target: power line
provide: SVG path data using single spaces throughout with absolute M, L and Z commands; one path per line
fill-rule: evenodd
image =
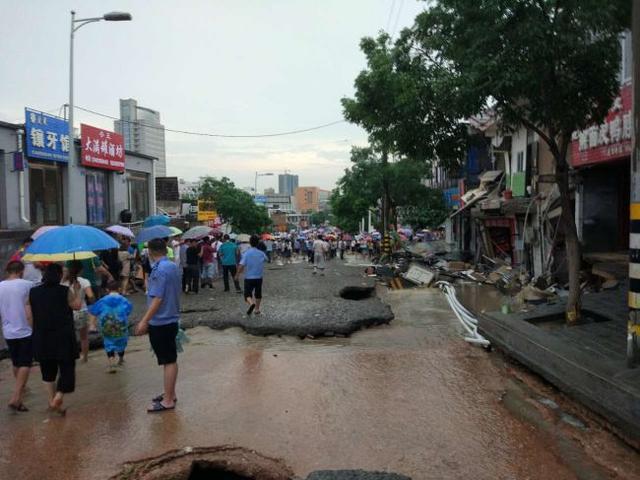
M 163 131 L 196 136 L 201 136 L 221 138 L 255 138 L 276 137 L 303 133 L 321 129 L 345 122 L 345 120 L 343 119 L 307 128 L 275 133 L 248 135 L 232 135 L 190 131 L 173 129 L 151 125 L 144 124 L 137 121 L 122 120 L 122 119 L 86 108 L 78 106 L 74 106 L 74 108 L 89 113 L 119 121 L 123 123 L 127 123 Z
M 400 4 L 399 4 L 394 25 L 393 30 L 391 34 L 391 39 L 395 35 L 399 20 L 401 12 L 403 8 L 404 2 L 404 0 L 400 0 Z
M 391 6 L 386 24 L 386 30 L 388 33 L 391 25 L 391 21 L 393 14 L 395 6 L 396 0 L 392 0 Z

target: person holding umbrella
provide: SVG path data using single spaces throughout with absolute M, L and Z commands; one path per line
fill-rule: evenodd
M 159 238 L 148 241 L 148 249 L 152 267 L 148 282 L 147 309 L 135 330 L 137 335 L 148 333 L 151 346 L 157 358 L 158 365 L 163 366 L 164 392 L 152 399 L 151 406 L 146 410 L 150 413 L 156 413 L 174 409 L 176 402 L 176 394 L 175 390 L 178 372 L 176 339 L 179 329 L 180 299 L 181 285 L 178 267 L 166 257 L 166 242 Z
M 78 350 L 74 322 L 73 311 L 80 310 L 82 305 L 78 294 L 79 284 L 71 288 L 61 285 L 63 273 L 62 267 L 56 263 L 51 263 L 46 267 L 41 285 L 35 287 L 30 290 L 28 304 L 32 312 L 33 322 L 33 347 L 35 360 L 39 362 L 42 379 L 46 387 L 50 410 L 63 415 L 67 412 L 63 407 L 64 394 L 74 393 L 75 388 L 75 363 Z

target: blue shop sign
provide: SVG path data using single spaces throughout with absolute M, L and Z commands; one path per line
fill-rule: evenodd
M 266 205 L 267 201 L 267 197 L 263 195 L 255 195 L 254 198 L 254 203 L 258 205 L 262 205 L 262 206 Z
M 42 112 L 25 107 L 26 150 L 27 156 L 39 159 L 60 162 L 68 162 L 70 145 L 69 128 L 68 121 L 58 117 Z
M 452 188 L 444 189 L 443 192 L 444 199 L 447 209 L 451 209 L 454 207 L 460 207 L 460 190 L 457 186 Z

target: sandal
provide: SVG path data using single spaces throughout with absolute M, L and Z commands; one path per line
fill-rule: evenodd
M 170 410 L 174 410 L 176 405 L 169 407 L 164 406 L 161 402 L 153 402 L 153 403 L 152 407 L 147 409 L 147 413 L 157 413 Z
M 16 412 L 27 412 L 30 410 L 22 403 L 18 405 L 16 405 L 11 403 L 8 405 L 10 409 Z
M 251 315 L 255 308 L 255 304 L 252 303 L 249 307 L 246 313 L 247 315 Z
M 164 399 L 164 394 L 159 394 L 159 395 L 153 398 L 152 401 L 154 403 L 161 403 Z M 178 399 L 176 398 L 174 398 L 174 403 L 177 403 Z

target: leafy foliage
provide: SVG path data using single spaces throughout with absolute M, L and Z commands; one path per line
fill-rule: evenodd
M 310 215 L 310 217 L 309 221 L 311 225 L 320 226 L 320 225 L 324 225 L 327 221 L 331 222 L 331 216 L 329 212 L 323 211 L 318 211 L 320 212 L 315 212 Z
M 462 104 L 492 107 L 505 127 L 523 126 L 534 131 L 547 143 L 555 161 L 562 211 L 561 223 L 565 241 L 568 265 L 570 289 L 567 301 L 567 319 L 573 321 L 578 317 L 580 250 L 572 209 L 567 153 L 573 132 L 603 120 L 619 90 L 618 73 L 621 56 L 619 36 L 630 23 L 631 2 L 627 0 L 466 0 L 437 0 L 418 16 L 411 36 L 420 55 L 451 79 L 450 89 Z
M 361 148 L 353 147 L 352 152 L 352 165 L 340 180 L 331 197 L 332 212 L 337 226 L 348 231 L 356 232 L 361 218 L 367 217 L 369 209 L 378 209 L 384 180 L 388 181 L 390 208 L 394 217 L 401 216 L 403 222 L 416 227 L 435 226 L 440 224 L 446 214 L 444 202 L 441 192 L 426 187 L 422 182 L 429 172 L 426 163 L 405 159 L 385 165 L 381 156 L 377 154 L 370 148 Z
M 216 209 L 221 217 L 227 222 L 231 224 L 234 230 L 245 233 L 256 233 L 261 231 L 271 223 L 265 208 L 255 204 L 252 197 L 246 192 L 237 188 L 231 180 L 225 177 L 218 179 L 209 176 L 202 178 L 201 186 L 199 190 L 199 198 L 213 201 Z
M 366 36 L 359 44 L 367 59 L 367 68 L 358 75 L 355 81 L 355 98 L 342 98 L 344 115 L 347 120 L 363 127 L 369 134 L 369 141 L 373 149 L 379 152 L 405 157 L 424 162 L 431 162 L 437 159 L 439 163 L 456 162 L 463 156 L 466 144 L 466 129 L 459 121 L 461 114 L 455 107 L 459 106 L 451 100 L 449 71 L 434 67 L 423 57 L 412 52 L 412 39 L 405 34 L 393 46 L 387 33 L 382 33 L 375 39 Z
M 559 153 L 574 131 L 602 121 L 619 89 L 617 74 L 621 56 L 619 36 L 629 24 L 631 2 L 624 0 L 536 0 L 440 0 L 417 17 L 413 36 L 424 56 L 455 80 L 451 86 L 470 104 L 492 106 L 507 126 L 523 125 L 535 130 Z

